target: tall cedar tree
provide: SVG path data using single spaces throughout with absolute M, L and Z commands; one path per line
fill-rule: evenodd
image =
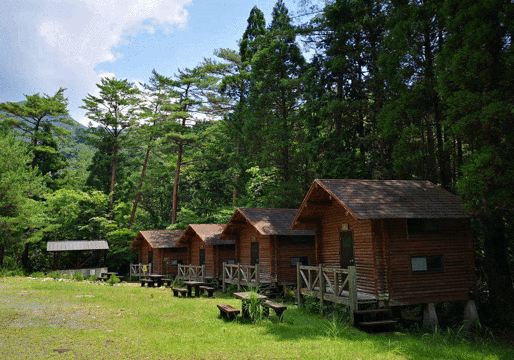
M 514 209 L 514 144 L 514 89 L 514 49 L 512 39 L 514 24 L 514 3 L 504 0 L 446 0 L 444 6 L 444 14 L 447 20 L 448 37 L 444 47 L 441 65 L 440 87 L 441 95 L 447 104 L 446 120 L 454 134 L 459 134 L 469 151 L 464 154 L 464 164 L 462 176 L 458 184 L 458 190 L 480 222 L 483 236 L 484 265 L 489 293 L 490 308 L 498 321 L 511 324 L 514 319 L 514 296 L 513 279 L 509 266 L 509 241 L 506 235 L 506 225 L 512 222 Z
M 274 174 L 277 181 L 269 199 L 274 199 L 273 206 L 296 206 L 298 201 L 297 194 L 301 189 L 303 170 L 305 166 L 304 155 L 300 145 L 302 136 L 301 124 L 299 118 L 299 109 L 302 104 L 303 73 L 305 61 L 297 44 L 295 30 L 291 23 L 291 19 L 283 2 L 279 0 L 273 9 L 271 23 L 266 34 L 258 37 L 254 41 L 249 43 L 249 48 L 256 50 L 249 62 L 251 69 L 245 132 L 258 166 L 270 174 Z
M 385 148 L 384 154 L 391 154 L 391 158 L 382 163 L 384 173 L 388 173 L 389 177 L 406 179 L 411 178 L 423 178 L 439 184 L 448 189 L 455 190 L 455 178 L 451 176 L 456 173 L 457 162 L 453 164 L 453 172 L 450 160 L 454 148 L 452 144 L 454 139 L 443 124 L 443 109 L 437 88 L 437 75 L 436 66 L 438 57 L 444 42 L 445 27 L 440 10 L 443 0 L 427 2 L 392 2 L 386 13 L 388 31 L 380 57 L 380 63 L 386 86 L 384 90 L 389 98 L 380 113 L 379 132 L 384 140 Z
M 97 97 L 90 94 L 83 100 L 84 104 L 82 108 L 86 110 L 89 119 L 99 124 L 101 131 L 94 131 L 94 135 L 103 137 L 97 145 L 101 143 L 108 148 L 107 151 L 111 158 L 110 195 L 110 209 L 112 210 L 115 197 L 115 193 L 116 174 L 120 150 L 129 144 L 132 139 L 132 132 L 136 127 L 139 116 L 140 92 L 134 85 L 127 80 L 119 80 L 115 78 L 102 78 L 101 83 L 96 85 L 100 90 L 99 96 Z M 90 130 L 94 126 L 90 124 Z

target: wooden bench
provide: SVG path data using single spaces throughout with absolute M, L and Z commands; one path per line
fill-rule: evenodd
M 154 285 L 154 281 L 150 279 L 142 279 L 140 280 L 139 280 L 141 284 L 141 287 L 144 287 L 146 283 L 147 287 L 153 287 Z
M 107 277 L 105 276 L 98 276 L 98 278 L 97 279 L 102 281 L 106 281 L 107 279 Z
M 214 287 L 205 286 L 201 286 L 199 287 L 202 292 L 207 291 L 208 293 L 208 297 L 213 297 L 215 289 Z
M 124 276 L 117 276 L 117 277 L 121 282 L 124 278 Z
M 161 280 L 163 284 L 171 287 L 171 285 L 173 281 L 173 279 L 165 278 Z
M 223 317 L 229 319 L 234 319 L 240 314 L 240 310 L 236 309 L 230 305 L 228 304 L 218 304 L 217 306 L 220 311 L 220 317 Z
M 270 301 L 266 301 L 262 304 L 263 308 L 270 308 L 274 310 L 277 316 L 281 321 L 282 319 L 282 315 L 285 310 L 287 310 L 287 306 L 277 303 Z
M 180 293 L 184 297 L 186 297 L 188 293 L 188 290 L 183 288 L 171 288 L 172 292 L 173 290 L 174 297 L 178 297 Z

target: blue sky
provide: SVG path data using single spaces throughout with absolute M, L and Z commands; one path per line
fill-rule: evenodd
M 214 57 L 213 50 L 220 48 L 237 49 L 237 43 L 244 33 L 251 8 L 256 5 L 264 14 L 268 23 L 271 19 L 271 11 L 277 0 L 225 0 L 219 1 L 195 0 L 0 0 L 0 84 L 0 102 L 24 100 L 24 94 L 44 93 L 52 95 L 61 87 L 67 88 L 65 94 L 69 100 L 69 109 L 72 117 L 84 124 L 89 123 L 80 107 L 87 94 L 97 94 L 96 85 L 104 75 L 132 81 L 147 81 L 153 68 L 162 74 L 172 76 L 178 69 L 191 68 L 197 65 L 205 58 Z M 296 12 L 298 0 L 283 0 L 292 15 Z

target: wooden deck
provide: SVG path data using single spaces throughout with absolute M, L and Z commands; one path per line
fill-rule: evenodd
M 340 303 L 350 305 L 350 294 L 348 290 L 344 290 L 337 296 L 332 292 L 323 292 L 323 298 L 324 300 L 336 303 Z M 379 300 L 378 297 L 373 294 L 357 291 L 357 302 L 360 304 L 376 303 Z M 318 286 L 312 290 L 305 289 L 301 289 L 301 295 L 312 297 L 316 297 L 321 300 L 321 290 Z

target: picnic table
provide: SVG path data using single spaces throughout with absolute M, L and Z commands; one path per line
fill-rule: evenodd
M 233 294 L 236 298 L 241 299 L 242 303 L 242 316 L 245 317 L 250 317 L 249 310 L 249 303 L 252 296 L 256 296 L 257 299 L 260 306 L 268 299 L 267 296 L 263 295 L 253 292 L 239 292 Z
M 164 275 L 156 274 L 149 274 L 151 275 L 147 275 L 147 278 L 153 281 L 157 284 L 158 287 L 161 287 L 162 285 L 162 279 L 166 278 L 165 277 Z
M 202 286 L 206 285 L 206 283 L 201 281 L 185 281 L 182 283 L 187 286 L 188 292 L 188 296 L 191 297 L 192 295 L 192 289 L 194 286 L 195 290 L 195 296 L 198 297 L 200 296 L 200 286 Z
M 114 275 L 118 275 L 118 272 L 106 272 L 102 273 L 100 277 L 99 278 L 99 279 L 104 280 L 108 280 Z

